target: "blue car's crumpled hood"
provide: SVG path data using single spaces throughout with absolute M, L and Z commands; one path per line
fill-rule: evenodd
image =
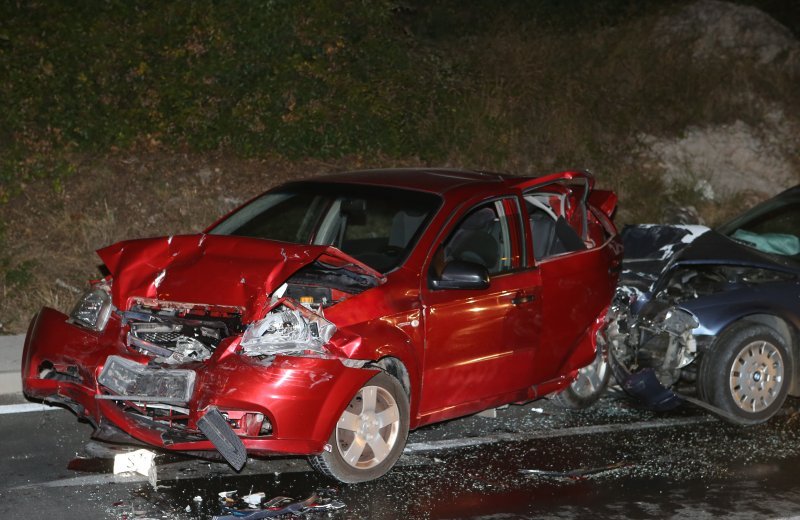
M 796 262 L 790 258 L 766 253 L 744 244 L 738 242 L 714 230 L 710 230 L 700 236 L 674 257 L 665 270 L 671 270 L 678 266 L 695 265 L 724 265 L 750 267 L 780 271 L 795 274 L 800 273 L 800 268 Z

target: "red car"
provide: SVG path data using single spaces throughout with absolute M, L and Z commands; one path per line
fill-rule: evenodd
M 94 283 L 68 316 L 46 307 L 33 319 L 26 340 L 22 370 L 24 393 L 31 398 L 63 404 L 95 426 L 94 438 L 225 458 L 238 471 L 249 456 L 308 455 L 314 468 L 345 483 L 377 479 L 391 468 L 402 453 L 409 429 L 507 404 L 554 396 L 564 406 L 581 406 L 594 402 L 607 381 L 606 362 L 596 341 L 617 283 L 623 247 L 611 219 L 617 201 L 613 192 L 594 190 L 591 174 L 571 171 L 533 179 L 473 171 L 407 169 L 353 172 L 284 185 L 255 198 L 199 234 L 124 241 L 98 251 L 108 275 Z

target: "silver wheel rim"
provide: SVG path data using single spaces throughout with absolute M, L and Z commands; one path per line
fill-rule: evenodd
M 592 363 L 580 369 L 576 379 L 571 383 L 571 388 L 579 397 L 584 398 L 591 397 L 601 390 L 603 385 L 608 368 L 608 364 L 601 351 L 598 351 L 598 355 Z
M 761 412 L 773 404 L 778 397 L 784 380 L 784 363 L 780 352 L 775 345 L 765 341 L 755 341 L 745 346 L 734 359 L 730 372 L 729 383 L 731 394 L 737 406 L 744 411 L 751 413 Z
M 336 430 L 336 448 L 346 463 L 357 469 L 370 469 L 384 461 L 390 454 L 397 441 L 400 427 L 400 415 L 398 406 L 392 394 L 384 388 L 376 386 L 366 386 L 359 390 L 339 419 Z

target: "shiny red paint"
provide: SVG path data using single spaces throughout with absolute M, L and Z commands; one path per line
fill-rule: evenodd
M 333 265 L 350 266 L 355 270 L 382 279 L 382 275 L 346 254 L 331 247 L 270 242 L 248 238 L 201 234 L 124 241 L 99 250 L 98 254 L 116 281 L 112 286 L 112 295 L 115 306 L 121 309 L 129 308 L 132 298 L 146 298 L 162 301 L 209 303 L 220 306 L 238 307 L 244 310 L 246 321 L 256 320 L 266 304 L 266 298 L 294 272 L 318 259 Z
M 402 265 L 384 275 L 333 247 L 204 234 L 126 241 L 97 251 L 110 272 L 112 302 L 118 310 L 128 310 L 136 302 L 181 302 L 205 309 L 209 316 L 240 316 L 244 326 L 264 317 L 271 294 L 296 271 L 321 259 L 325 263 L 375 278 L 375 286 L 325 309 L 325 318 L 338 328 L 326 347 L 328 356 L 278 356 L 269 363 L 241 354 L 241 334 L 225 339 L 209 359 L 188 363 L 184 367 L 197 373 L 182 440 L 165 440 L 162 431 L 136 419 L 109 400 L 95 398 L 104 390 L 96 383 L 106 359 L 112 354 L 147 363 L 153 359 L 125 344 L 129 327 L 114 313 L 103 332 L 95 332 L 68 322 L 67 315 L 45 308 L 34 318 L 25 343 L 22 373 L 25 395 L 64 403 L 96 425 L 111 424 L 139 441 L 170 450 L 198 451 L 215 449 L 208 440 L 198 438 L 197 421 L 212 406 L 228 412 L 248 451 L 261 456 L 275 453 L 314 454 L 322 451 L 343 409 L 388 358 L 410 396 L 410 428 L 504 404 L 530 400 L 562 389 L 571 383 L 578 369 L 595 359 L 595 334 L 613 295 L 622 246 L 609 219 L 617 198 L 607 191 L 595 199 L 601 207 L 588 211 L 586 238 L 594 246 L 586 250 L 535 261 L 525 194 L 549 186 L 559 194 L 561 180 L 583 181 L 590 191 L 594 178 L 582 172 L 566 172 L 529 180 L 506 175 L 451 170 L 393 170 L 356 172 L 321 179 L 335 184 L 366 184 L 438 193 L 443 203 Z M 437 249 L 474 207 L 499 200 L 508 219 L 511 270 L 491 277 L 488 289 L 434 290 L 430 284 Z M 252 415 L 245 427 L 238 423 L 247 414 L 264 414 L 273 430 L 253 436 Z M 77 377 L 49 378 L 46 369 Z

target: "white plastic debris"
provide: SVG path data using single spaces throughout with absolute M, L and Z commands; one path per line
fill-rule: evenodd
M 242 500 L 250 506 L 253 507 L 258 507 L 261 505 L 262 501 L 265 497 L 265 492 L 257 492 L 259 493 L 250 494 L 243 497 Z
M 536 413 L 544 413 L 544 409 L 542 408 L 531 408 L 531 412 Z
M 148 477 L 150 484 L 155 488 L 157 485 L 157 475 L 156 466 L 154 460 L 156 454 L 150 450 L 140 449 L 139 450 L 115 455 L 113 472 L 114 474 L 135 473 Z

